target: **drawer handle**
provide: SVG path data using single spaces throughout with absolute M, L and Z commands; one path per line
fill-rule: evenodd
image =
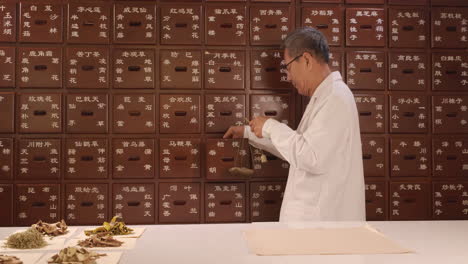
M 128 66 L 128 71 L 140 71 L 141 67 L 139 66 Z
M 456 70 L 446 70 L 446 74 L 450 75 L 454 75 L 458 73 L 457 72 Z
M 81 67 L 83 71 L 90 71 L 94 70 L 94 66 L 92 65 L 84 65 Z
M 140 202 L 136 201 L 131 201 L 127 202 L 128 207 L 129 206 L 136 207 L 140 205 Z
M 221 111 L 220 114 L 222 116 L 231 116 L 232 115 L 232 111 Z
M 317 27 L 315 28 L 320 29 L 328 29 L 328 25 L 326 24 L 319 24 L 315 26 Z
M 89 111 L 83 110 L 81 113 L 82 116 L 92 116 L 95 114 L 91 111 Z
M 403 202 L 408 203 L 412 203 L 416 202 L 416 200 L 412 198 L 406 198 L 408 199 L 403 199 Z
M 447 26 L 446 29 L 446 31 L 451 32 L 456 32 L 457 30 L 457 26 Z
M 46 204 L 43 202 L 33 202 L 32 205 L 32 207 L 45 207 Z
M 405 31 L 413 31 L 414 29 L 414 27 L 410 25 L 405 25 L 407 26 L 404 26 L 401 28 Z
M 458 200 L 455 198 L 449 198 L 444 201 L 447 203 L 458 203 Z
M 403 69 L 402 72 L 404 74 L 413 74 L 414 73 L 413 69 Z
M 175 69 L 176 72 L 187 72 L 187 67 L 181 66 L 176 66 Z
M 131 116 L 140 116 L 141 114 L 141 112 L 139 111 L 130 111 L 127 113 Z
M 271 205 L 277 204 L 276 203 L 276 201 L 274 200 L 266 200 L 265 199 L 264 204 Z
M 370 154 L 363 154 L 363 158 L 364 160 L 368 160 L 372 159 L 372 155 Z
M 34 68 L 36 71 L 42 71 L 47 70 L 48 66 L 47 68 L 47 65 L 35 65 Z
M 269 161 L 273 161 L 278 159 L 276 156 L 272 155 L 266 155 L 267 160 Z
M 94 26 L 94 22 L 89 21 L 85 21 L 84 23 L 83 21 L 83 26 Z
M 449 117 L 456 117 L 457 116 L 457 112 L 449 112 L 451 113 L 447 113 L 446 116 Z
M 219 70 L 219 72 L 231 72 L 231 67 L 220 67 Z
M 219 26 L 222 28 L 232 28 L 233 26 L 233 24 L 231 23 L 224 23 Z
M 223 157 L 222 156 L 221 161 L 226 162 L 233 162 L 234 161 L 234 157 Z
M 42 110 L 35 110 L 34 113 L 35 116 L 44 116 L 48 113 L 46 111 Z
M 365 112 L 359 112 L 359 115 L 362 116 L 371 116 L 372 114 L 372 112 L 367 111 Z
M 138 156 L 130 156 L 128 159 L 128 161 L 140 161 L 140 157 Z
M 187 160 L 187 156 L 175 156 L 175 158 L 173 158 L 177 161 L 186 161 Z
M 186 201 L 182 200 L 177 200 L 172 203 L 176 206 L 182 206 L 186 205 Z
M 38 26 L 46 25 L 47 24 L 47 20 L 38 19 L 34 21 L 35 25 L 40 25 Z
M 371 73 L 372 71 L 372 69 L 370 68 L 361 68 L 360 71 L 362 73 Z
M 42 156 L 35 156 L 33 160 L 35 161 L 33 162 L 44 162 L 46 161 L 46 157 Z
M 187 23 L 176 23 L 175 26 L 177 28 L 187 28 Z
M 415 115 L 415 113 L 413 112 L 405 112 L 404 111 L 403 116 L 408 117 L 414 117 Z
M 271 110 L 273 111 L 266 111 L 264 112 L 265 116 L 276 116 L 277 115 L 277 111 Z
M 372 25 L 361 25 L 360 28 L 364 30 L 371 30 L 373 28 Z
M 219 204 L 222 205 L 231 205 L 232 203 L 232 201 L 230 200 L 223 200 L 222 202 L 221 200 Z
M 81 159 L 81 161 L 90 162 L 88 161 L 93 161 L 94 160 L 93 156 L 82 156 Z
M 416 158 L 416 156 L 414 155 L 404 155 L 404 160 L 415 160 Z
M 277 71 L 277 68 L 275 67 L 269 67 L 265 68 L 265 71 L 268 72 L 273 72 Z
M 92 202 L 86 201 L 88 202 L 83 202 L 81 203 L 81 207 L 89 207 L 93 206 L 94 203 Z
M 129 26 L 134 27 L 138 27 L 142 25 L 141 21 L 130 21 L 129 24 Z
M 453 155 L 447 155 L 446 159 L 449 160 L 457 160 L 457 156 Z
M 277 28 L 277 24 L 267 24 L 266 23 L 265 28 L 270 29 L 276 29 Z
M 374 202 L 372 200 L 368 199 L 366 199 L 365 202 L 368 203 L 368 204 Z
M 187 114 L 187 112 L 185 111 L 175 111 L 174 114 L 176 116 L 186 116 Z

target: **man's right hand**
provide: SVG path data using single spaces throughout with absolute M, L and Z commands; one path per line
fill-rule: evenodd
M 223 137 L 224 139 L 233 138 L 243 138 L 244 136 L 244 126 L 231 126 L 224 135 Z

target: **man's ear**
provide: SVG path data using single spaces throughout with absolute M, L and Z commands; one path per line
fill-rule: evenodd
M 303 56 L 306 63 L 307 68 L 311 67 L 314 63 L 315 62 L 315 58 L 308 52 L 305 52 Z

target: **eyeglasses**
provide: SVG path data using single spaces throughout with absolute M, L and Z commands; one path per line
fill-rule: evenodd
M 281 66 L 281 69 L 288 71 L 289 71 L 288 69 L 289 65 L 304 55 L 302 54 L 299 55 L 295 57 L 289 62 L 286 64 Z

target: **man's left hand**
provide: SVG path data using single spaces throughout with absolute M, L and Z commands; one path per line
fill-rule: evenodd
M 258 138 L 262 138 L 263 137 L 262 132 L 263 127 L 265 123 L 269 118 L 268 117 L 260 116 L 250 121 L 249 124 L 251 128 L 251 130 Z

